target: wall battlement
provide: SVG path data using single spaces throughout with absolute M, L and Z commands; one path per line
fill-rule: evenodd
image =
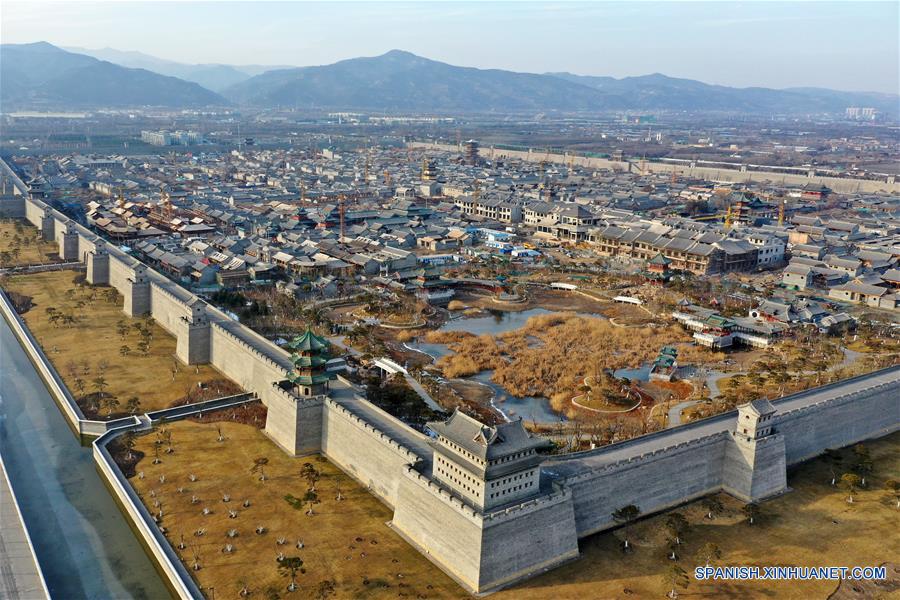
M 247 353 L 251 354 L 255 358 L 267 364 L 273 368 L 281 370 L 284 376 L 282 379 L 287 377 L 288 371 L 284 366 L 273 359 L 267 354 L 262 352 L 253 345 L 231 331 L 225 326 L 218 322 L 213 321 L 209 325 L 222 334 L 228 337 L 243 348 Z
M 395 438 L 346 408 L 339 403 L 326 396 L 325 401 L 326 405 L 332 410 L 341 414 L 346 418 L 358 424 L 363 430 L 367 431 L 401 454 L 407 459 L 413 462 L 417 461 L 419 457 L 415 452 Z
M 737 434 L 738 411 L 589 451 L 548 458 L 541 464 L 542 478 L 550 480 L 550 488 L 530 500 L 484 513 L 430 478 L 428 446 L 424 437 L 357 396 L 353 400 L 362 410 L 351 409 L 343 385 L 326 396 L 299 398 L 279 387 L 292 368 L 286 352 L 152 269 L 35 198 L 25 199 L 24 216 L 47 236 L 60 242 L 60 250 L 87 263 L 90 282 L 114 286 L 124 297 L 124 311 L 131 315 L 149 314 L 177 337 L 177 357 L 191 363 L 208 362 L 249 392 L 256 393 L 268 409 L 266 433 L 293 456 L 321 452 L 394 510 L 393 528 L 471 592 L 486 592 L 541 572 L 578 556 L 577 539 L 613 526 L 611 512 L 627 504 L 637 504 L 646 515 L 722 490 L 746 500 L 757 500 L 785 490 L 785 467 L 820 454 L 825 450 L 900 430 L 900 413 L 895 394 L 900 387 L 900 366 L 815 388 L 771 402 L 774 412 L 758 437 Z

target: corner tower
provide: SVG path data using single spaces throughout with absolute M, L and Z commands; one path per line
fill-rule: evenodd
M 429 428 L 437 434 L 437 438 L 430 442 L 434 450 L 433 461 L 433 478 L 456 492 L 481 510 L 489 510 L 500 505 L 518 502 L 538 494 L 540 486 L 540 464 L 542 458 L 537 451 L 549 445 L 546 440 L 531 437 L 523 426 L 521 419 L 492 427 L 487 426 L 457 410 L 447 420 L 428 423 Z

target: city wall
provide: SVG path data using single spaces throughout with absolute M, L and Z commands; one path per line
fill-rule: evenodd
M 397 504 L 397 487 L 406 465 L 417 463 L 421 459 L 415 452 L 334 400 L 326 399 L 323 407 L 321 437 L 321 452 L 393 509 Z
M 646 454 L 637 454 L 634 458 L 591 469 L 561 480 L 572 492 L 578 537 L 583 537 L 616 525 L 612 517 L 612 511 L 627 505 L 637 505 L 644 514 L 660 511 L 709 494 L 722 490 L 726 443 L 730 443 L 727 433 L 719 433 Z
M 291 367 L 288 354 L 281 349 L 35 198 L 26 199 L 26 218 L 52 236 L 77 236 L 77 257 L 87 261 L 90 283 L 114 286 L 123 296 L 126 315 L 148 314 L 178 338 L 178 359 L 209 363 L 263 401 L 269 410 L 265 432 L 278 444 L 296 456 L 320 451 L 395 509 L 393 528 L 471 591 L 490 591 L 577 557 L 577 538 L 614 526 L 610 513 L 622 506 L 635 503 L 646 515 L 722 489 L 746 500 L 757 500 L 785 490 L 785 467 L 825 451 L 900 429 L 900 366 L 772 402 L 779 413 L 773 424 L 776 434 L 756 444 L 740 444 L 734 436 L 735 412 L 593 451 L 549 459 L 543 466 L 551 491 L 518 505 L 483 515 L 429 479 L 429 456 L 397 439 L 397 435 L 421 447 L 418 436 L 392 417 L 353 409 L 348 401 L 322 397 L 298 399 L 275 384 L 283 380 Z
M 670 176 L 674 172 L 679 176 L 704 179 L 712 181 L 731 183 L 766 182 L 771 184 L 792 185 L 803 185 L 807 184 L 824 185 L 835 191 L 843 193 L 863 192 L 868 193 L 877 192 L 900 193 L 900 182 L 836 177 L 813 173 L 805 175 L 785 172 L 760 170 L 746 170 L 735 164 L 736 168 L 703 166 L 689 163 L 685 164 L 664 163 L 645 161 L 642 168 L 645 173 L 658 173 Z M 615 161 L 602 158 L 581 156 L 574 154 L 549 153 L 539 150 L 513 150 L 483 147 L 480 156 L 520 160 L 538 163 L 543 161 L 566 165 L 570 163 L 587 168 L 616 170 L 626 172 L 641 173 L 641 167 L 629 161 Z M 459 152 L 457 145 L 422 142 L 409 142 L 408 147 L 446 152 Z
M 787 465 L 793 465 L 822 454 L 825 449 L 843 447 L 865 440 L 886 435 L 898 430 L 900 418 L 900 376 L 892 382 L 871 387 L 857 393 L 846 394 L 823 402 L 809 405 L 780 414 L 775 418 L 774 427 L 784 436 L 786 460 Z M 867 381 L 866 375 L 858 380 Z M 841 389 L 838 384 L 833 384 L 836 389 Z

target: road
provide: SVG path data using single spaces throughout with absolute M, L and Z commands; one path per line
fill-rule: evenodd
M 46 586 L 32 546 L 6 473 L 5 467 L 0 456 L 0 597 L 28 599 L 49 598 L 49 593 Z

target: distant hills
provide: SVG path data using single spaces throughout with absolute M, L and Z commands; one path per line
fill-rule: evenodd
M 501 112 L 522 110 L 541 111 L 663 110 L 718 111 L 765 114 L 784 113 L 843 112 L 847 106 L 860 105 L 871 106 L 894 115 L 898 112 L 898 97 L 887 94 L 842 92 L 820 89 L 731 88 L 657 74 L 623 78 L 579 76 L 567 73 L 531 74 L 453 66 L 396 50 L 377 57 L 351 59 L 324 66 L 295 68 L 266 72 L 224 89 L 222 94 L 237 103 L 264 107 L 339 108 L 387 111 Z
M 141 69 L 130 69 L 84 55 L 68 52 L 45 42 L 29 44 L 0 44 L 0 104 L 5 111 L 17 108 L 78 108 L 155 106 L 184 108 L 228 104 L 226 100 L 217 94 L 195 83 Z
M 348 59 L 330 65 L 277 70 L 261 74 L 224 90 L 223 95 L 238 103 L 260 106 L 279 106 L 305 108 L 340 108 L 391 111 L 497 112 L 527 110 L 592 110 L 604 108 L 597 103 L 597 93 L 589 87 L 542 75 L 459 67 L 423 58 L 407 52 L 395 50 L 377 57 Z
M 896 115 L 900 98 L 895 95 L 871 92 L 847 92 L 818 88 L 802 88 L 774 89 L 757 87 L 737 88 L 708 84 L 694 80 L 669 77 L 661 74 L 656 74 L 618 79 L 607 77 L 581 76 L 568 73 L 550 73 L 549 75 L 596 89 L 618 108 L 641 109 L 701 110 L 753 113 L 789 113 L 842 112 L 848 106 L 869 106 Z
M 535 74 L 454 66 L 395 49 L 378 57 L 355 58 L 323 66 L 272 68 L 259 65 L 238 66 L 218 64 L 193 65 L 164 60 L 145 54 L 111 49 L 68 51 L 43 43 L 0 46 L 0 97 L 5 111 L 9 106 L 33 108 L 37 106 L 72 107 L 162 106 L 185 107 L 236 105 L 262 108 L 343 109 L 386 112 L 479 112 L 552 111 L 659 110 L 712 111 L 761 114 L 841 113 L 847 106 L 870 106 L 897 118 L 900 100 L 896 95 L 808 88 L 782 89 L 725 87 L 657 74 L 619 79 L 559 73 Z
M 160 74 L 175 77 L 196 83 L 210 90 L 217 92 L 246 80 L 253 76 L 275 69 L 289 68 L 284 66 L 264 65 L 230 65 L 213 63 L 209 64 L 188 64 L 159 58 L 136 51 L 124 51 L 111 48 L 91 49 L 67 47 L 67 51 L 82 54 L 129 68 L 141 68 Z

